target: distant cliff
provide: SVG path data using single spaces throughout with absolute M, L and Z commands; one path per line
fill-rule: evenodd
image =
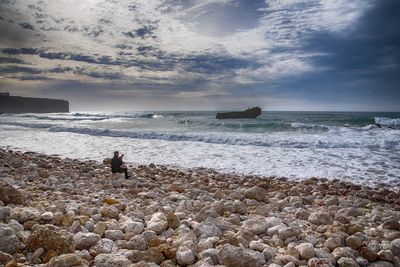
M 65 100 L 54 99 L 40 98 L 35 98 L 15 96 L 11 96 L 7 93 L 0 93 L 0 113 L 50 113 L 69 112 L 69 102 Z

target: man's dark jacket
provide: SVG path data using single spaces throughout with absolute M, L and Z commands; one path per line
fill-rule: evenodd
M 123 163 L 121 158 L 114 156 L 111 161 L 111 168 L 113 173 L 118 172 L 122 171 L 121 170 L 121 166 Z

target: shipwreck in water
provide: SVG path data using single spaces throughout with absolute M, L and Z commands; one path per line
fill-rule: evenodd
M 0 114 L 5 113 L 60 113 L 69 112 L 69 102 L 65 100 L 56 99 L 40 98 L 36 98 L 16 96 L 11 96 L 10 93 L 4 93 L 0 92 Z
M 217 113 L 216 118 L 217 119 L 243 119 L 241 118 L 250 119 L 254 119 L 258 117 L 261 113 L 262 111 L 260 107 L 255 107 L 251 108 L 246 109 L 248 110 L 243 111 L 231 112 Z

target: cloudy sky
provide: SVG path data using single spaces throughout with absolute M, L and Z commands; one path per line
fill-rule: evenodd
M 0 91 L 9 91 L 15 95 L 64 98 L 70 101 L 72 110 L 175 110 L 234 109 L 257 105 L 267 110 L 351 110 L 400 111 L 400 0 L 131 0 L 0 0 Z

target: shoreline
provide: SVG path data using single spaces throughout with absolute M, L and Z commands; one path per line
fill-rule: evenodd
M 300 183 L 311 179 L 315 179 L 323 181 L 337 182 L 352 185 L 358 185 L 364 188 L 373 189 L 381 189 L 383 188 L 392 191 L 400 190 L 400 181 L 394 182 L 391 180 L 384 182 L 376 182 L 369 180 L 354 179 L 350 177 L 339 177 L 337 178 L 311 175 L 308 177 L 287 177 L 283 175 L 273 175 L 269 176 L 267 175 L 247 173 L 239 171 L 220 170 L 215 168 L 199 167 L 186 167 L 175 164 L 137 163 L 126 161 L 126 165 L 133 169 L 143 165 L 155 164 L 164 168 L 186 171 L 193 171 L 200 170 L 214 172 L 224 175 L 227 175 L 233 177 L 248 177 L 254 179 L 283 179 L 289 182 Z M 87 157 L 81 158 L 69 157 L 58 154 L 48 154 L 27 149 L 24 149 L 8 145 L 9 146 L 0 146 L 0 150 L 6 150 L 17 151 L 23 153 L 32 153 L 49 156 L 58 157 L 62 159 L 84 161 L 82 162 L 90 161 L 94 161 L 100 164 L 105 160 L 98 157 L 95 159 L 91 159 Z
M 280 178 L 226 174 L 203 168 L 190 169 L 151 165 L 130 166 L 130 171 L 134 176 L 128 180 L 111 176 L 109 166 L 93 160 L 78 160 L 45 155 L 40 153 L 12 151 L 0 148 L 0 234 L 5 237 L 0 243 L 0 265 L 12 262 L 12 266 L 60 266 L 60 262 L 68 266 L 215 266 L 303 266 L 400 266 L 400 189 L 382 185 L 378 189 L 342 181 L 312 178 L 306 180 L 294 181 Z

